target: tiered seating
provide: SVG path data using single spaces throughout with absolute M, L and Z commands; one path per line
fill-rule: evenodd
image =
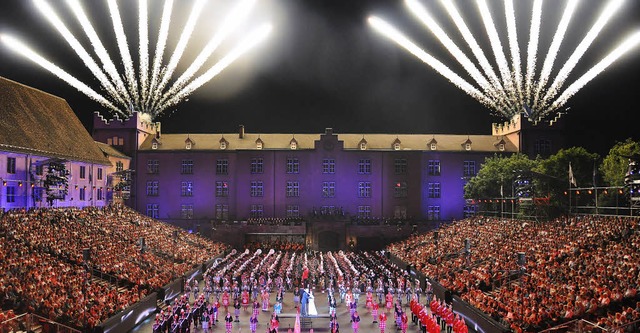
M 78 327 L 96 325 L 137 301 L 151 290 L 158 288 L 181 276 L 196 265 L 201 264 L 224 250 L 225 246 L 189 234 L 169 225 L 150 219 L 124 207 L 110 207 L 103 209 L 92 208 L 82 209 L 41 209 L 29 211 L 11 211 L 3 215 L 0 221 L 0 278 L 2 282 L 0 292 L 3 308 L 9 308 L 24 312 L 36 312 L 58 321 Z M 113 275 L 124 281 L 126 288 L 91 278 L 91 267 Z M 86 264 L 83 260 L 83 248 L 91 248 L 91 259 Z M 139 238 L 145 238 L 146 251 L 140 251 Z
M 621 218 L 593 217 L 561 218 L 547 223 L 537 223 L 473 217 L 439 229 L 438 245 L 435 244 L 433 232 L 412 237 L 404 241 L 389 246 L 390 251 L 407 262 L 412 262 L 429 277 L 437 277 L 444 286 L 461 294 L 463 298 L 486 313 L 506 322 L 516 331 L 534 331 L 576 318 L 596 319 L 625 302 L 636 299 L 640 260 L 640 238 L 637 220 Z M 525 267 L 517 267 L 516 252 L 526 252 L 527 261 Z M 470 238 L 472 245 L 470 258 L 462 252 L 465 238 Z M 508 278 L 514 275 L 519 278 L 513 282 Z

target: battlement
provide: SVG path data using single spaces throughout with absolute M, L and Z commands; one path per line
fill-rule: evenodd
M 505 122 L 501 123 L 492 123 L 492 135 L 497 136 L 503 136 L 517 132 L 522 130 L 522 118 L 521 114 L 516 114 L 509 120 Z
M 126 118 L 121 117 L 115 114 L 113 119 L 107 119 L 97 111 L 94 114 L 93 126 L 94 130 L 99 129 L 134 129 L 156 135 L 156 133 L 160 133 L 161 127 L 161 122 L 153 122 L 149 114 L 136 111 L 132 112 L 130 116 Z

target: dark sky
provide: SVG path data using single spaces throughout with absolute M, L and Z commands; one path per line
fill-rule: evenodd
M 367 15 L 376 14 L 392 22 L 429 52 L 470 81 L 468 76 L 427 30 L 420 25 L 401 1 L 287 0 L 261 0 L 250 22 L 263 22 L 269 17 L 275 28 L 268 42 L 197 91 L 171 113 L 161 117 L 163 132 L 216 132 L 237 130 L 238 124 L 244 124 L 249 132 L 319 133 L 329 126 L 339 133 L 432 133 L 489 134 L 492 122 L 501 121 L 480 104 L 414 57 L 371 30 L 366 21 Z M 614 142 L 631 137 L 640 140 L 640 110 L 637 97 L 640 92 L 640 48 L 636 47 L 591 82 L 567 103 L 566 130 L 571 145 L 580 145 L 603 155 Z M 36 10 L 29 0 L 3 0 L 0 4 L 0 32 L 16 35 L 53 62 L 96 89 L 97 82 L 62 38 Z M 0 48 L 0 75 L 65 98 L 84 123 L 89 126 L 93 111 L 103 108 L 41 68 L 9 51 L 3 44 Z M 640 29 L 640 0 L 627 0 L 585 55 L 570 77 L 569 83 L 585 72 L 626 36 Z M 571 24 L 556 63 L 554 74 L 585 34 L 605 4 L 603 0 L 582 0 Z M 216 0 L 206 6 L 207 11 L 198 22 L 198 29 L 181 63 L 182 71 L 204 44 L 204 37 L 209 36 L 225 7 L 230 1 Z M 566 1 L 545 1 L 538 59 L 539 71 Z M 114 59 L 117 50 L 105 1 L 84 1 L 86 9 Z M 471 0 L 457 0 L 458 7 L 489 58 L 493 57 L 475 5 Z M 516 1 L 519 42 L 524 63 L 532 1 Z M 119 1 L 130 44 L 137 43 L 137 12 L 134 1 Z M 176 8 L 172 23 L 170 47 L 175 44 L 193 0 L 175 0 Z M 454 40 L 464 45 L 438 1 L 422 0 Z M 88 49 L 89 44 L 63 1 L 51 0 L 52 4 Z M 507 42 L 502 1 L 488 0 L 506 52 Z M 155 45 L 162 1 L 150 0 L 151 50 Z

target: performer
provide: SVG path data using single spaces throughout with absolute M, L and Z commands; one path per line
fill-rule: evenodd
M 227 312 L 226 316 L 225 317 L 225 323 L 226 333 L 231 333 L 233 328 L 233 318 L 230 312 Z
M 354 300 L 354 296 L 351 290 L 348 290 L 344 298 L 345 303 L 348 308 L 352 305 L 351 304 Z
M 220 304 L 217 298 L 216 297 L 216 301 L 213 304 L 213 311 L 212 315 L 213 317 L 212 324 L 215 325 L 215 323 L 219 321 L 218 318 L 219 311 L 220 307 Z
M 259 314 L 260 307 L 260 303 L 259 303 L 256 298 L 253 303 L 253 314 L 257 317 Z
M 386 313 L 382 312 L 381 312 L 379 316 L 379 328 L 381 333 L 385 333 L 387 316 Z
M 357 304 L 354 299 L 351 303 L 349 309 L 350 307 L 350 315 L 353 316 L 357 308 Z
M 249 320 L 250 325 L 250 329 L 251 333 L 255 333 L 257 328 L 258 321 L 257 314 L 254 312 Z
M 208 332 L 209 326 L 209 322 L 210 318 L 208 313 L 205 309 L 205 311 L 202 311 L 200 320 L 201 320 L 202 327 L 204 332 Z
M 264 312 L 268 311 L 269 305 L 269 293 L 266 288 L 264 288 L 261 295 L 262 299 L 262 311 Z
M 329 299 L 328 303 L 329 309 L 329 314 L 331 315 L 336 313 L 336 309 L 337 305 L 335 299 L 333 295 L 329 294 Z
M 309 294 L 307 289 L 305 289 L 301 291 L 301 315 L 304 317 L 308 316 L 308 308 L 309 298 Z
M 389 313 L 393 307 L 393 294 L 390 292 L 388 292 L 385 298 L 385 304 L 386 312 Z M 392 289 L 391 287 L 390 289 Z
M 296 286 L 293 293 L 293 298 L 294 306 L 297 310 L 300 300 L 301 292 L 298 286 Z
M 282 303 L 280 302 L 276 302 L 274 305 L 274 312 L 276 315 L 280 315 L 280 314 L 282 310 Z
M 222 297 L 222 305 L 225 309 L 225 312 L 228 312 L 228 308 L 230 304 L 230 296 L 228 292 L 226 291 L 224 291 Z
M 330 332 L 333 333 L 339 333 L 339 324 L 336 317 L 334 317 L 330 323 Z
M 351 318 L 352 324 L 353 333 L 358 333 L 359 327 L 360 318 L 358 313 L 359 312 L 355 311 Z
M 366 298 L 366 304 L 365 304 L 367 309 L 371 309 L 373 301 L 373 295 L 371 291 L 367 291 Z
M 246 290 L 245 289 L 242 293 L 241 300 L 242 298 L 242 307 L 243 307 L 245 312 L 246 312 L 249 305 L 249 292 Z
M 273 314 L 271 319 L 270 322 L 271 332 L 276 333 L 278 332 L 279 326 L 279 319 L 277 315 Z
M 371 313 L 373 318 L 373 322 L 374 324 L 377 323 L 378 314 L 379 306 L 377 302 L 373 302 L 371 310 Z
M 401 325 L 400 327 L 402 331 L 402 333 L 406 333 L 408 326 L 408 318 L 406 314 L 406 312 L 403 312 L 401 316 Z
M 237 298 L 234 303 L 234 308 L 235 322 L 239 322 L 239 317 L 241 306 L 240 302 Z

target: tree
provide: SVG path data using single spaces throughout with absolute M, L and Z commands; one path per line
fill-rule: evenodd
M 625 175 L 628 170 L 629 160 L 628 156 L 640 154 L 640 143 L 629 138 L 623 142 L 617 142 L 610 150 L 608 154 L 604 159 L 600 169 L 602 177 L 606 184 L 613 186 L 624 186 L 624 179 Z
M 590 187 L 594 185 L 594 169 L 599 158 L 598 154 L 588 152 L 584 147 L 574 147 L 566 149 L 561 149 L 555 154 L 544 160 L 542 160 L 534 170 L 538 175 L 536 182 L 539 196 L 549 197 L 550 205 L 559 209 L 568 205 L 568 198 L 565 197 L 565 192 L 569 186 L 569 163 L 571 163 L 572 171 L 578 187 Z
M 494 198 L 507 197 L 511 195 L 513 183 L 516 175 L 516 171 L 521 171 L 526 172 L 530 171 L 538 164 L 538 160 L 532 160 L 523 154 L 514 154 L 508 157 L 500 156 L 488 157 L 482 165 L 477 175 L 471 179 L 465 186 L 465 198 L 471 199 Z

